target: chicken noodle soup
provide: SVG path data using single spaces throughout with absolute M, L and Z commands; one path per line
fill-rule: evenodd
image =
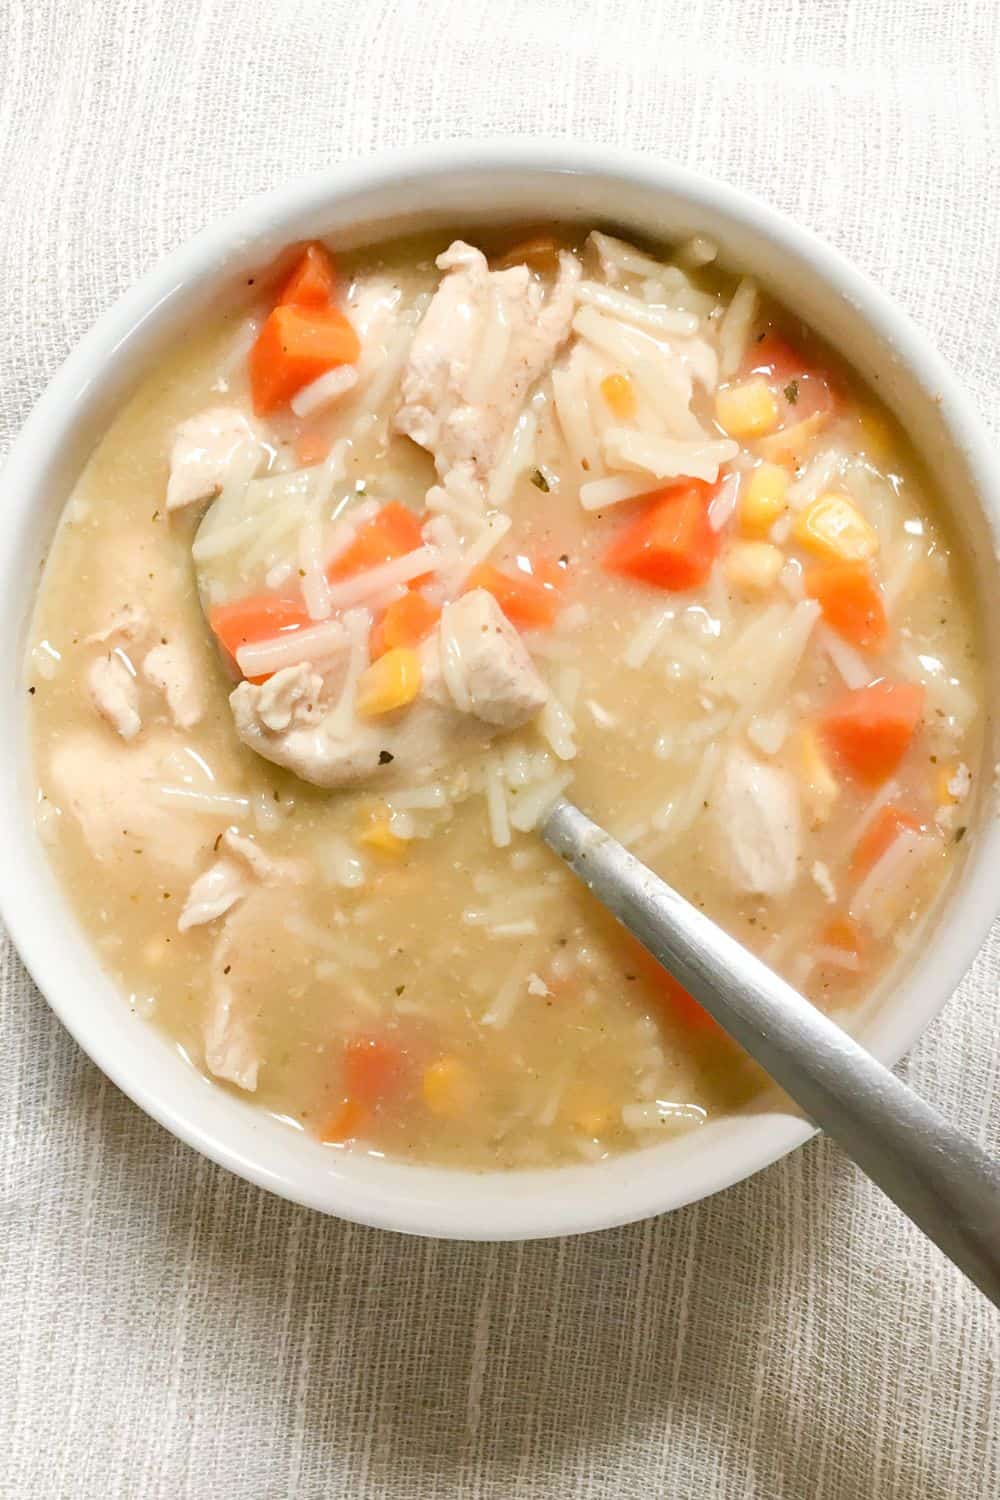
M 654 1142 L 748 1103 L 763 1080 L 732 1042 L 583 892 L 534 831 L 563 790 L 816 1003 L 846 1020 L 916 941 L 919 924 L 955 866 L 978 765 L 980 684 L 968 598 L 933 503 L 903 438 L 860 381 L 752 284 L 716 269 L 714 247 L 700 237 L 675 250 L 640 248 L 603 233 L 554 230 L 485 241 L 402 241 L 334 262 L 320 244 L 298 250 L 249 311 L 188 336 L 153 372 L 98 445 L 65 511 L 39 594 L 29 662 L 41 832 L 85 926 L 137 1013 L 154 1020 L 197 1068 L 334 1148 L 487 1168 L 591 1159 Z

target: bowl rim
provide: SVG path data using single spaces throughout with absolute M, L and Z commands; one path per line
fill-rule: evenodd
M 114 367 L 117 351 L 178 296 L 219 279 L 226 257 L 282 227 L 316 214 L 354 196 L 415 179 L 432 189 L 455 173 L 508 171 L 606 178 L 682 198 L 696 210 L 715 213 L 771 242 L 851 301 L 923 387 L 937 392 L 943 419 L 974 480 L 977 502 L 995 541 L 1000 528 L 1000 492 L 991 440 L 970 401 L 928 338 L 871 280 L 820 238 L 751 194 L 687 168 L 620 149 L 544 138 L 467 139 L 379 153 L 358 163 L 328 168 L 253 197 L 172 251 L 112 305 L 80 340 L 44 390 L 11 448 L 3 472 L 7 508 L 0 524 L 0 590 L 24 568 L 25 512 L 38 485 L 38 452 L 61 452 L 92 416 L 93 389 Z M 0 872 L 0 910 L 12 940 L 46 1001 L 95 1064 L 146 1113 L 211 1160 L 282 1197 L 349 1220 L 405 1232 L 461 1239 L 523 1239 L 592 1231 L 653 1216 L 711 1195 L 767 1167 L 816 1133 L 810 1123 L 786 1111 L 766 1115 L 767 1132 L 744 1131 L 754 1149 L 736 1139 L 705 1168 L 696 1186 L 662 1174 L 638 1190 L 635 1160 L 667 1152 L 663 1146 L 591 1166 L 487 1174 L 395 1163 L 391 1183 L 438 1177 L 452 1185 L 434 1196 L 380 1189 L 359 1177 L 327 1172 L 292 1180 L 251 1156 L 252 1135 L 234 1127 L 232 1141 L 192 1121 L 156 1080 L 133 1075 L 69 988 L 47 925 L 17 873 L 23 860 L 48 860 L 42 847 L 17 825 Z M 865 1043 L 880 1060 L 894 1065 L 945 1003 L 978 951 L 1000 902 L 988 873 L 1000 860 L 1000 825 L 985 816 L 973 873 L 954 884 L 943 902 L 950 938 L 947 956 L 938 953 L 934 984 L 923 984 L 919 1003 L 885 1004 Z M 17 784 L 14 743 L 23 728 L 13 707 L 0 750 L 0 778 L 9 795 Z M 483 1181 L 506 1185 L 507 1192 L 477 1192 Z M 540 1192 L 520 1193 L 528 1181 L 542 1184 Z

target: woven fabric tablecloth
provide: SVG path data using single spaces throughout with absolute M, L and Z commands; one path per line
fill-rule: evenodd
M 420 1242 L 348 1226 L 280 1202 L 218 1170 L 166 1134 L 106 1082 L 60 1028 L 7 946 L 0 978 L 0 1491 L 17 1500 L 213 1497 L 664 1497 L 668 1500 L 987 1500 L 1000 1494 L 999 1324 L 981 1297 L 825 1142 L 814 1143 L 747 1184 L 663 1220 L 572 1241 L 496 1247 Z M 396 144 L 522 131 L 617 143 L 695 166 L 759 193 L 838 244 L 910 311 L 955 365 L 997 431 L 1000 256 L 1000 7 L 995 0 L 618 0 L 238 0 L 0 0 L 0 442 L 6 448 L 44 384 L 76 339 L 130 282 L 214 215 L 284 178 Z M 985 1145 L 1000 1144 L 1000 930 L 905 1069 L 911 1082 Z

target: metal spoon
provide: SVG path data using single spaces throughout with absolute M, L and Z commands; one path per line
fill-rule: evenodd
M 993 1302 L 1000 1307 L 1000 1167 L 786 982 L 678 894 L 570 802 L 558 800 L 540 829 L 546 842 L 601 901 L 802 1108 Z

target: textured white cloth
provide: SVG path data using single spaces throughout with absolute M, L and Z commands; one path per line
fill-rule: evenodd
M 7 948 L 0 980 L 0 1495 L 21 1500 L 211 1497 L 650 1497 L 726 1500 L 983 1500 L 1000 1494 L 998 1323 L 983 1300 L 827 1143 L 815 1143 L 746 1185 L 660 1221 L 570 1242 L 497 1247 L 418 1242 L 346 1226 L 277 1201 L 221 1172 L 169 1137 L 106 1083 L 55 1021 Z M 289 176 L 395 144 L 516 130 L 606 141 L 663 154 L 755 190 L 841 246 L 912 312 L 956 365 L 996 429 L 999 388 L 996 289 L 1000 282 L 1000 6 L 990 0 L 477 0 L 0 0 L 0 442 L 6 447 L 49 375 L 80 334 L 137 275 L 220 211 Z M 994 1151 L 1000 1141 L 1000 931 L 906 1069 L 912 1083 Z

